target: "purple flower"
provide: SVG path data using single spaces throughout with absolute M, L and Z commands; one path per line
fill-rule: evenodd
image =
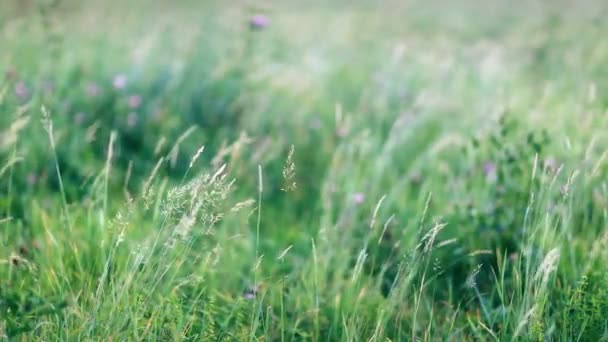
M 494 163 L 490 162 L 485 162 L 483 165 L 483 173 L 487 176 L 492 174 L 496 172 L 496 166 Z
M 134 109 L 138 108 L 141 104 L 142 100 L 140 95 L 131 95 L 128 99 L 128 104 L 130 108 Z
M 256 30 L 263 29 L 267 27 L 270 23 L 270 21 L 268 17 L 264 15 L 260 14 L 259 14 L 252 16 L 249 21 L 250 28 Z
M 483 167 L 484 171 L 484 174 L 488 175 L 495 172 L 496 168 L 494 164 L 491 162 L 486 162 Z
M 484 163 L 483 167 L 483 171 L 487 179 L 493 181 L 491 180 L 495 180 L 496 176 L 496 166 L 494 163 L 487 161 L 489 162 Z
M 361 204 L 364 202 L 365 198 L 365 194 L 361 192 L 357 192 L 353 194 L 352 199 L 355 204 Z
M 100 88 L 97 84 L 93 83 L 89 83 L 86 87 L 86 92 L 87 96 L 92 97 L 96 97 L 101 94 Z
M 29 96 L 30 95 L 29 91 L 27 87 L 23 81 L 20 81 L 15 84 L 14 91 L 16 97 L 21 100 L 26 100 Z
M 127 83 L 127 79 L 125 75 L 123 74 L 118 74 L 114 76 L 113 81 L 113 85 L 115 89 L 123 89 L 125 88 Z
M 255 286 L 250 286 L 249 288 L 245 290 L 243 294 L 243 298 L 250 300 L 255 299 L 255 298 L 260 290 L 260 286 L 258 285 L 253 285 Z

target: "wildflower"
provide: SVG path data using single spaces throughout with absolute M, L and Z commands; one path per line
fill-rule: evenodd
M 134 109 L 138 108 L 141 104 L 142 100 L 140 95 L 131 95 L 128 99 L 128 104 L 130 108 Z
M 91 97 L 95 97 L 99 96 L 101 92 L 99 87 L 97 84 L 93 83 L 89 83 L 86 87 L 86 92 L 87 96 Z
M 365 199 L 365 195 L 361 192 L 357 192 L 353 194 L 352 199 L 355 204 L 361 204 L 363 203 Z
M 264 15 L 258 14 L 253 16 L 252 16 L 249 21 L 250 28 L 254 30 L 260 30 L 266 28 L 270 23 L 270 21 L 268 17 Z
M 495 172 L 496 168 L 494 164 L 491 162 L 486 162 L 483 167 L 484 173 L 484 174 L 488 175 Z
M 490 162 L 486 162 L 483 166 L 483 171 L 486 177 L 489 181 L 492 181 L 496 179 L 496 166 L 494 163 Z
M 15 84 L 14 91 L 16 97 L 21 100 L 27 100 L 27 99 L 30 95 L 29 91 L 27 87 L 23 81 L 20 81 Z
M 127 79 L 125 75 L 123 74 L 117 74 L 116 76 L 115 74 L 113 81 L 113 85 L 115 89 L 123 89 L 125 88 L 127 83 Z
M 260 286 L 258 285 L 253 285 L 255 286 L 251 286 L 246 290 L 245 290 L 242 297 L 248 300 L 254 300 L 260 290 Z

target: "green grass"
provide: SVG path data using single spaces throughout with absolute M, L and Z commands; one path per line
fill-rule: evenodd
M 564 3 L 399 2 L 395 1 L 269 2 L 258 4 L 184 1 L 81 2 L 67 1 L 7 1 L 0 6 L 0 124 L 0 340 L 136 340 L 357 341 L 516 340 L 599 341 L 608 339 L 608 233 L 607 136 L 608 47 L 604 5 Z M 271 21 L 264 29 L 251 29 L 247 20 L 256 13 L 264 13 Z

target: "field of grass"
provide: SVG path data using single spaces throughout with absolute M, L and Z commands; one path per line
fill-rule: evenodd
M 608 341 L 608 39 L 607 7 L 600 2 L 398 1 L 141 1 L 3 0 L 0 7 L 0 340 L 33 341 L 478 341 Z

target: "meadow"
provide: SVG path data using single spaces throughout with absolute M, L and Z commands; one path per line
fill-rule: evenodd
M 142 1 L 4 0 L 0 7 L 0 341 L 608 341 L 608 133 L 608 7 L 599 1 L 330 1 Z

